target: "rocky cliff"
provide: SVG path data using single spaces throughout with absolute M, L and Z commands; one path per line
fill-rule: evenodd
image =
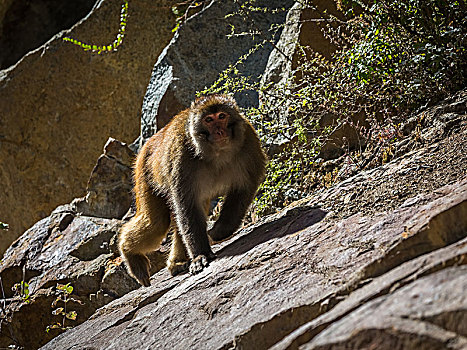
M 85 195 L 57 208 L 30 228 L 8 248 L 0 264 L 1 289 L 4 294 L 0 302 L 0 347 L 35 349 L 328 349 L 467 349 L 467 269 L 467 90 L 463 89 L 440 103 L 412 116 L 399 127 L 405 132 L 393 145 L 394 159 L 384 165 L 358 172 L 328 188 L 324 188 L 274 214 L 244 227 L 228 240 L 212 247 L 218 257 L 200 274 L 171 277 L 165 267 L 168 241 L 151 256 L 152 274 L 150 287 L 140 287 L 125 271 L 116 244 L 119 228 L 126 219 L 131 202 L 131 165 L 134 154 L 124 142 L 108 139 L 89 176 Z M 170 108 L 181 109 L 202 85 L 212 83 L 216 72 L 227 64 L 215 53 L 211 61 L 205 58 L 202 74 L 196 75 L 196 66 L 203 58 L 204 47 L 196 31 L 206 25 L 209 38 L 222 37 L 227 29 L 211 21 L 231 11 L 214 2 L 207 2 L 198 15 L 188 19 L 156 61 L 144 100 L 141 96 L 143 133 L 153 131 L 165 123 Z M 294 61 L 285 62 L 278 49 L 294 55 L 294 46 L 284 46 L 284 42 L 315 43 L 323 39 L 312 20 L 315 12 L 300 12 L 290 1 L 287 19 L 292 25 L 270 40 L 279 40 L 248 61 L 245 69 L 264 74 L 262 79 L 280 84 L 293 68 Z M 249 37 L 236 41 L 235 56 L 255 43 Z M 261 17 L 261 26 L 285 20 L 284 14 Z M 332 51 L 332 46 L 324 41 L 314 49 L 326 54 Z M 198 59 L 195 63 L 187 57 L 190 47 Z M 325 2 L 318 2 L 318 11 L 324 11 Z M 91 61 L 111 59 L 93 56 Z M 251 96 L 239 96 L 246 104 Z M 224 48 L 231 43 L 225 39 Z
M 465 319 L 467 276 L 464 266 L 466 260 L 467 212 L 467 92 L 465 91 L 426 112 L 427 124 L 420 133 L 424 143 L 387 164 L 358 174 L 239 231 L 233 238 L 213 247 L 219 257 L 200 275 L 171 277 L 163 265 L 167 248 L 164 244 L 152 257 L 153 273 L 150 288 L 141 287 L 125 273 L 116 246 L 116 235 L 122 221 L 76 213 L 77 202 L 91 213 L 107 213 L 125 200 L 119 191 L 108 191 L 125 185 L 125 179 L 130 173 L 128 147 L 116 141 L 109 141 L 92 174 L 87 196 L 55 210 L 51 216 L 38 222 L 7 250 L 0 269 L 5 295 L 0 342 L 4 346 L 15 344 L 31 348 L 38 347 L 63 331 L 53 329 L 47 334 L 44 329 L 62 319 L 52 314 L 51 304 L 57 297 L 57 284 L 71 283 L 74 297 L 82 302 L 70 302 L 66 308 L 77 312 L 76 320 L 67 320 L 66 326 L 80 325 L 53 339 L 43 349 L 166 348 L 273 348 L 354 349 L 368 348 L 389 349 L 461 349 L 466 346 Z M 23 280 L 29 284 L 29 303 L 10 291 L 10 287 Z M 406 145 L 402 140 L 398 150 Z
M 126 37 L 124 43 L 116 53 L 96 55 L 85 52 L 80 48 L 62 40 L 65 35 L 101 45 L 111 43 L 118 32 L 121 3 L 101 0 L 87 16 L 69 30 L 57 34 L 45 44 L 24 56 L 17 64 L 0 72 L 0 109 L 2 113 L 0 120 L 0 220 L 10 225 L 9 231 L 3 232 L 0 241 L 0 253 L 4 251 L 12 242 L 36 221 L 47 216 L 57 205 L 66 203 L 85 192 L 86 180 L 109 135 L 129 143 L 138 136 L 140 128 L 139 118 L 141 105 L 152 68 L 159 54 L 171 39 L 174 22 L 170 7 L 177 1 L 159 1 L 157 5 L 152 1 L 142 0 L 132 1 L 128 11 L 133 21 L 126 29 Z M 47 17 L 38 11 L 34 21 L 22 18 L 32 28 L 38 19 L 40 26 Z M 22 35 L 13 31 L 9 36 Z

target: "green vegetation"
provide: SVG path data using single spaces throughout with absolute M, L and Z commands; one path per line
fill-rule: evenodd
M 9 226 L 9 225 L 5 223 L 0 221 L 0 229 L 3 230 L 8 230 Z
M 124 39 L 127 22 L 128 8 L 128 0 L 124 0 L 121 11 L 120 20 L 120 26 L 118 34 L 117 33 L 116 38 L 111 44 L 100 46 L 100 45 L 84 43 L 78 40 L 68 37 L 64 37 L 63 40 L 71 43 L 80 47 L 84 50 L 93 52 L 99 54 L 103 53 L 107 53 L 117 51 L 118 47 L 122 44 Z
M 14 292 L 14 297 L 18 297 L 22 302 L 26 303 L 30 303 L 30 298 L 29 285 L 26 281 L 22 281 L 20 282 L 15 284 L 12 288 Z
M 206 2 L 205 0 L 188 0 L 177 3 L 172 8 L 173 13 L 176 17 L 176 24 L 172 31 L 173 32 L 177 31 L 181 24 L 185 22 L 189 16 L 194 14 L 199 11 Z
M 7 326 L 11 320 L 13 311 L 17 305 L 29 304 L 32 302 L 31 298 L 31 294 L 29 288 L 29 284 L 25 280 L 25 269 L 23 266 L 23 273 L 22 280 L 19 282 L 14 284 L 11 288 L 13 292 L 13 296 L 7 299 L 5 291 L 3 288 L 3 281 L 0 276 L 0 292 L 2 296 L 2 300 L 0 302 L 0 323 L 5 325 L 5 329 L 2 335 L 10 338 L 13 343 L 8 348 L 15 349 L 23 349 L 24 347 L 17 341 L 12 327 Z
M 354 16 L 346 27 L 356 38 L 349 43 L 348 49 L 338 53 L 337 61 L 343 67 L 340 75 L 346 79 L 347 83 L 362 89 L 366 100 L 375 100 L 373 96 L 376 92 L 378 100 L 373 104 L 382 110 L 388 110 L 387 115 L 406 115 L 417 108 L 437 101 L 465 85 L 466 59 L 466 43 L 465 39 L 467 28 L 466 19 L 467 1 L 455 1 L 431 0 L 426 1 L 416 0 L 378 1 L 365 5 L 363 1 L 350 1 L 343 1 L 347 15 Z
M 70 302 L 82 304 L 81 300 L 72 297 L 73 288 L 69 283 L 65 285 L 61 284 L 57 284 L 56 291 L 57 297 L 52 304 L 53 309 L 52 314 L 61 318 L 61 320 L 51 325 L 47 326 L 46 330 L 47 334 L 50 330 L 54 329 L 67 330 L 73 327 L 66 325 L 66 320 L 76 321 L 77 316 L 77 312 L 72 310 L 68 312 L 67 307 Z M 62 306 L 58 307 L 56 306 L 60 303 Z
M 263 86 L 251 83 L 252 79 L 239 73 L 242 62 L 259 46 L 268 44 L 265 39 L 238 61 L 220 74 L 218 81 L 200 93 L 227 92 L 233 93 L 245 90 L 257 90 L 262 98 L 262 106 L 245 111 L 259 132 L 263 143 L 271 150 L 267 176 L 255 203 L 256 213 L 260 215 L 272 212 L 295 200 L 305 197 L 313 189 L 330 186 L 336 179 L 350 175 L 339 173 L 340 169 L 321 166 L 327 158 L 322 155 L 322 149 L 336 131 L 345 126 L 352 128 L 357 134 L 357 146 L 346 140 L 340 145 L 341 165 L 344 163 L 357 170 L 389 161 L 392 155 L 393 145 L 401 136 L 400 125 L 410 114 L 420 111 L 465 86 L 467 69 L 466 40 L 467 32 L 466 1 L 420 0 L 372 1 L 348 0 L 336 1 L 340 14 L 334 15 L 317 9 L 311 1 L 302 0 L 302 8 L 320 14 L 322 34 L 336 47 L 332 57 L 326 57 L 306 46 L 297 45 L 293 57 L 283 57 L 296 67 L 286 83 Z M 238 6 L 239 11 L 226 17 L 241 16 L 246 21 L 256 12 L 277 10 L 255 6 L 255 0 L 250 0 Z M 232 35 L 263 35 L 252 27 L 248 32 L 236 33 L 232 25 Z M 280 147 L 274 147 L 279 141 Z

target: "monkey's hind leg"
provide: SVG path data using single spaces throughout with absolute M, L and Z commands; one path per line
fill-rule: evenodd
M 167 267 L 172 276 L 177 275 L 181 273 L 187 272 L 190 264 L 184 244 L 181 237 L 178 232 L 176 227 L 172 236 L 172 244 L 169 256 L 167 262 Z
M 144 286 L 150 286 L 150 263 L 146 254 L 157 249 L 166 233 L 170 223 L 170 216 L 169 211 L 163 200 L 155 196 L 151 200 L 151 205 L 139 210 L 135 216 L 127 223 L 121 229 L 119 240 L 119 248 L 122 257 L 125 261 L 130 274 L 133 277 Z
M 125 259 L 130 275 L 136 279 L 140 284 L 146 287 L 150 287 L 150 262 L 146 255 L 142 254 L 126 254 Z

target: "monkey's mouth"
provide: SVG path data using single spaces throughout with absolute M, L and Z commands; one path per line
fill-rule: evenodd
M 229 143 L 230 139 L 229 135 L 224 133 L 216 133 L 210 134 L 210 133 L 206 131 L 205 133 L 204 131 L 199 133 L 201 135 L 210 143 L 221 146 Z
M 228 143 L 229 139 L 229 134 L 223 130 L 217 130 L 209 135 L 209 141 L 216 144 L 223 144 Z
M 229 142 L 229 137 L 227 136 L 214 136 L 211 138 L 211 142 L 216 145 L 220 146 L 227 145 Z

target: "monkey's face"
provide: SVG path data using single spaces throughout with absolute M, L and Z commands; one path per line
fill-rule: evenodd
M 236 111 L 225 108 L 218 108 L 218 106 L 212 106 L 212 108 L 208 108 L 191 115 L 189 126 L 189 133 L 197 155 L 206 160 L 210 159 L 219 161 L 221 158 L 226 161 L 238 151 L 241 146 L 243 139 L 244 122 L 241 116 Z
M 234 154 L 239 151 L 243 143 L 246 122 L 244 118 L 241 114 L 233 98 L 226 95 L 207 95 L 199 98 L 193 102 L 189 110 L 187 128 L 189 141 L 194 147 L 195 153 L 202 159 L 228 162 Z
M 201 133 L 206 137 L 207 141 L 220 147 L 225 146 L 229 142 L 232 137 L 232 125 L 229 125 L 229 120 L 232 119 L 228 113 L 221 111 L 216 113 L 208 114 L 202 117 L 201 122 L 202 128 Z

